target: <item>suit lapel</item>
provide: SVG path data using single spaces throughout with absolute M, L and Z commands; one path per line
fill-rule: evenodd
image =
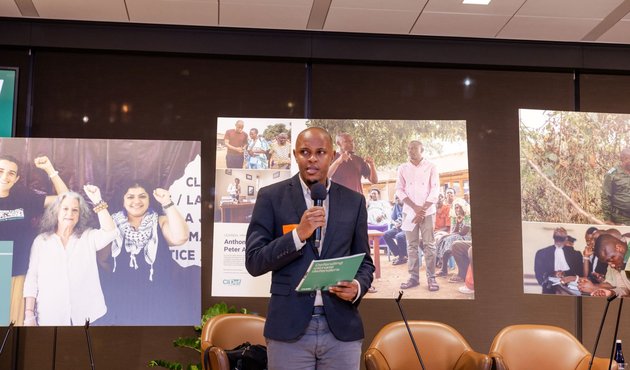
M 291 182 L 289 184 L 291 197 L 294 209 L 295 209 L 298 217 L 298 223 L 301 218 L 302 214 L 307 210 L 306 205 L 299 177 L 299 173 L 293 177 Z
M 342 209 L 339 205 L 340 205 L 339 185 L 332 183 L 328 195 L 329 199 L 328 204 L 328 218 L 326 227 L 326 231 L 324 241 L 322 248 L 322 258 L 326 258 L 326 257 L 330 252 L 331 243 L 333 242 L 333 236 L 336 232 L 337 225 L 333 220 L 339 220 Z
M 293 177 L 291 182 L 289 183 L 290 189 L 291 199 L 293 206 L 296 211 L 297 219 L 299 223 L 303 214 L 307 209 L 306 204 L 304 197 L 303 191 L 299 177 L 299 173 Z M 308 238 L 305 245 L 302 250 L 306 253 L 312 255 L 315 260 L 319 258 L 315 250 L 312 238 Z

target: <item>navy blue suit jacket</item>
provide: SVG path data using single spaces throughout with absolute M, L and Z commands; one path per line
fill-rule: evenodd
M 332 182 L 328 195 L 329 199 L 328 219 L 321 257 L 316 256 L 311 238 L 298 252 L 291 232 L 283 233 L 283 226 L 299 224 L 302 214 L 307 210 L 299 177 L 296 175 L 289 179 L 263 188 L 259 191 L 246 238 L 246 268 L 254 277 L 272 271 L 271 293 L 264 333 L 265 337 L 276 340 L 289 341 L 297 339 L 303 334 L 311 319 L 315 293 L 299 293 L 294 291 L 312 260 L 318 258 L 333 258 L 362 253 L 366 254 L 355 278 L 360 283 L 362 296 L 367 292 L 372 282 L 374 269 L 369 249 L 367 231 L 367 215 L 365 199 L 362 195 Z M 362 298 L 354 302 L 345 301 L 326 291 L 321 292 L 329 328 L 335 337 L 343 341 L 353 341 L 364 338 L 363 326 L 357 307 Z

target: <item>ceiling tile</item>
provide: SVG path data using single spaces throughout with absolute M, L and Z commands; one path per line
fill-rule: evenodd
M 523 16 L 536 16 L 545 17 L 568 18 L 596 18 L 603 19 L 612 11 L 625 0 L 527 0 L 516 15 Z
M 418 12 L 400 11 L 391 11 L 368 9 L 331 8 L 326 19 L 324 26 L 324 30 L 329 31 L 354 32 L 383 33 L 408 34 L 417 18 Z
M 170 0 L 126 0 L 129 17 L 131 22 L 163 24 L 191 25 L 214 26 L 218 25 L 218 0 L 180 0 L 176 1 Z
M 124 0 L 108 0 L 110 1 L 96 0 L 32 0 L 41 18 L 76 20 L 107 21 L 128 22 L 128 18 Z
M 244 1 L 232 0 L 230 1 L 220 0 L 220 14 L 219 25 L 224 26 L 238 27 L 261 28 L 292 29 L 305 30 L 310 13 L 312 2 L 299 0 L 275 1 Z
M 427 12 L 423 12 L 411 33 L 418 35 L 435 35 L 446 36 L 469 37 L 476 37 L 493 38 L 510 19 L 510 15 L 491 15 L 469 14 L 437 13 Z
M 265 6 L 306 6 L 311 7 L 313 0 L 220 0 L 220 5 L 229 4 L 243 4 L 251 6 L 258 6 L 256 5 Z
M 547 40 L 564 41 L 580 41 L 585 34 L 586 34 L 601 21 L 597 19 L 570 18 L 532 17 L 517 16 L 512 18 L 497 37 L 511 39 Z
M 630 44 L 630 20 L 624 19 L 616 24 L 609 30 L 600 37 L 597 41 L 602 42 L 619 43 Z
M 22 15 L 21 14 L 17 6 L 14 1 L 15 0 L 0 0 L 0 16 L 5 17 L 19 17 Z
M 451 13 L 472 14 L 503 15 L 513 15 L 526 0 L 493 0 L 487 5 L 463 4 L 461 0 L 430 0 L 426 6 L 423 12 L 434 12 Z M 552 2 L 556 0 L 548 0 Z
M 379 10 L 415 11 L 420 11 L 428 0 L 389 0 L 385 1 L 381 0 L 332 0 L 330 8 L 368 9 Z

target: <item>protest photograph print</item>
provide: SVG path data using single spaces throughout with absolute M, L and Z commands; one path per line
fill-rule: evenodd
M 200 142 L 188 141 L 104 140 L 78 139 L 2 138 L 0 144 L 0 246 L 10 254 L 10 288 L 0 287 L 0 306 L 9 308 L 9 315 L 0 318 L 5 323 L 12 322 L 26 326 L 53 326 L 84 325 L 87 318 L 91 325 L 192 325 L 198 323 L 201 307 Z

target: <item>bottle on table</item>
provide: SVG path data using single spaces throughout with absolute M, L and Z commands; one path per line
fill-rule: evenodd
M 622 350 L 622 341 L 618 339 L 616 341 L 615 356 L 615 360 L 618 364 L 619 368 L 617 369 L 622 370 L 626 369 L 626 364 L 624 356 Z

